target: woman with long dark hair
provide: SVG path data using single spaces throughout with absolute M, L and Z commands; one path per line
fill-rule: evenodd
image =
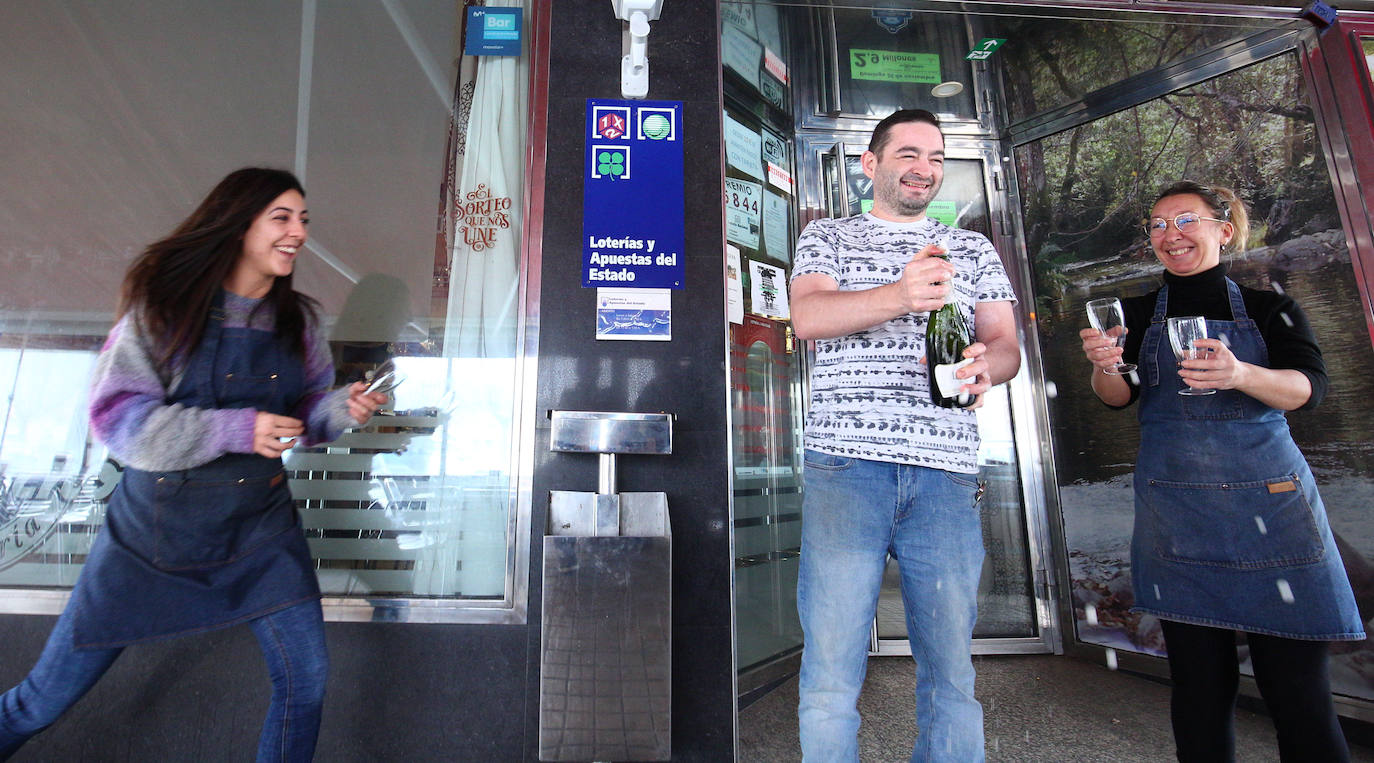
M 1245 248 L 1248 218 L 1244 203 L 1229 189 L 1185 181 L 1168 186 L 1155 201 L 1146 227 L 1153 252 L 1165 268 L 1161 289 L 1123 301 L 1127 332 L 1124 350 L 1094 329 L 1081 330 L 1082 350 L 1093 365 L 1092 390 L 1108 405 L 1122 408 L 1138 400 L 1141 440 L 1134 477 L 1135 517 L 1131 555 L 1134 611 L 1160 618 L 1173 682 L 1171 716 L 1179 761 L 1229 761 L 1234 759 L 1233 716 L 1239 678 L 1236 632 L 1245 633 L 1256 681 L 1274 722 L 1282 761 L 1349 761 L 1329 690 L 1328 642 L 1364 638 L 1363 625 L 1311 471 L 1289 432 L 1285 412 L 1316 407 L 1326 392 L 1328 375 L 1307 319 L 1290 296 L 1241 286 L 1228 278 L 1221 252 Z M 1208 338 L 1192 341 L 1194 356 L 1177 361 L 1166 328 L 1168 319 L 1185 315 L 1205 318 Z M 1136 377 L 1111 373 L 1122 359 L 1139 364 Z
M 347 427 L 363 424 L 387 398 L 357 383 L 334 391 L 329 350 L 318 325 L 315 302 L 292 289 L 293 265 L 308 235 L 304 191 L 294 175 L 281 170 L 245 168 L 226 176 L 174 232 L 146 248 L 126 274 L 117 320 L 97 360 L 90 405 L 92 429 L 125 468 L 70 599 L 36 665 L 21 683 L 0 697 L 0 759 L 7 757 L 84 695 L 128 645 L 247 623 L 259 641 L 271 675 L 273 694 L 256 755 L 259 761 L 308 761 L 317 738 L 328 664 L 318 583 L 280 458 L 285 449 L 335 440 Z

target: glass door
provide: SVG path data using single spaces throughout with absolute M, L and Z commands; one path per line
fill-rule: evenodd
M 991 390 L 983 407 L 977 411 L 982 442 L 979 453 L 980 476 L 986 488 L 979 504 L 986 554 L 978 601 L 979 616 L 975 631 L 975 653 L 1049 651 L 1056 649 L 1058 635 L 1048 583 L 1049 549 L 1037 497 L 1024 490 L 1023 438 L 1034 436 L 1029 425 L 1018 428 L 1018 420 L 1032 421 L 1028 403 L 1019 392 L 1029 383 L 1020 378 Z M 988 142 L 948 139 L 945 178 L 939 195 L 927 213 L 943 223 L 982 233 L 995 241 L 993 226 L 999 222 L 1006 201 L 998 197 L 997 161 L 994 147 Z M 863 173 L 860 162 L 867 134 L 806 136 L 806 154 L 817 166 L 801 175 L 820 179 L 825 187 L 818 193 L 831 217 L 866 213 L 872 206 L 872 181 Z M 873 654 L 910 654 L 897 563 L 889 558 L 874 625 Z

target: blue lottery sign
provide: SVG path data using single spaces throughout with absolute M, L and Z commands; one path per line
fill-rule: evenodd
M 588 99 L 586 117 L 586 165 L 584 185 L 583 256 L 582 283 L 584 287 L 682 288 L 684 269 L 684 200 L 681 102 Z

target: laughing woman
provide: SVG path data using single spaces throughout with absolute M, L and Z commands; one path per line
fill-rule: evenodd
M 316 744 L 328 664 L 317 580 L 283 469 L 281 455 L 288 447 L 331 441 L 347 427 L 364 424 L 386 397 L 364 392 L 362 383 L 332 391 L 330 353 L 319 330 L 313 301 L 292 289 L 294 262 L 307 237 L 308 216 L 300 183 L 288 172 L 247 167 L 224 178 L 176 230 L 144 251 L 125 276 L 119 318 L 98 359 L 91 397 L 91 428 L 127 469 L 110 498 L 105 520 L 67 605 L 35 666 L 20 684 L 0 697 L 0 760 L 55 720 L 89 690 L 128 645 L 247 623 L 260 644 L 271 675 L 272 697 L 257 751 L 258 761 L 309 761 Z
M 1245 634 L 1257 684 L 1274 721 L 1282 761 L 1347 761 L 1349 757 L 1329 692 L 1328 642 L 1364 638 L 1362 623 L 1311 470 L 1289 433 L 1285 411 L 1314 408 L 1326 392 L 1327 378 L 1320 351 L 1303 313 L 1289 296 L 1242 287 L 1228 278 L 1221 251 L 1244 247 L 1248 221 L 1245 205 L 1228 189 L 1184 181 L 1166 188 L 1155 201 L 1147 228 L 1153 252 L 1166 270 L 1161 290 L 1125 301 L 1127 340 L 1123 350 L 1091 328 L 1081 331 L 1082 348 L 1093 367 L 1092 386 L 1099 399 L 1116 408 L 1138 401 L 1141 438 L 1134 479 L 1135 517 L 1131 556 L 1135 611 L 1160 618 L 1173 682 L 1171 714 L 1179 761 L 1233 761 L 1232 717 L 1238 688 L 1237 631 Z M 1166 332 L 1166 317 L 1203 316 L 1211 338 L 1195 340 L 1203 356 L 1177 362 Z M 1139 379 L 1107 373 L 1122 358 L 1139 366 Z

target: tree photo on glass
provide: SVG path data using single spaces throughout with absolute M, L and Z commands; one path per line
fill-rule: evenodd
M 1196 339 L 1204 339 L 1208 337 L 1206 319 L 1202 316 L 1184 316 L 1182 317 L 1168 317 L 1167 322 L 1167 330 L 1170 342 L 1176 358 L 1180 361 L 1205 357 L 1208 351 L 1193 346 Z M 1178 391 L 1178 395 L 1194 396 L 1215 394 L 1216 389 L 1200 389 L 1189 386 L 1185 382 L 1183 387 Z
M 1103 336 L 1114 339 L 1116 348 L 1124 346 L 1127 330 L 1124 324 L 1124 312 L 1120 300 L 1115 297 L 1090 300 L 1086 306 L 1090 325 Z M 1122 375 L 1135 370 L 1137 365 L 1118 361 L 1113 369 L 1104 369 L 1104 373 L 1111 375 Z
M 952 290 L 949 299 L 940 309 L 931 313 L 928 320 L 926 338 L 926 354 L 929 385 L 932 402 L 941 407 L 950 408 L 963 408 L 973 404 L 975 397 L 962 389 L 965 381 L 955 377 L 954 372 L 971 360 L 963 358 L 962 353 L 974 341 Z M 950 243 L 947 237 L 938 244 L 944 251 L 933 256 L 948 258 Z

